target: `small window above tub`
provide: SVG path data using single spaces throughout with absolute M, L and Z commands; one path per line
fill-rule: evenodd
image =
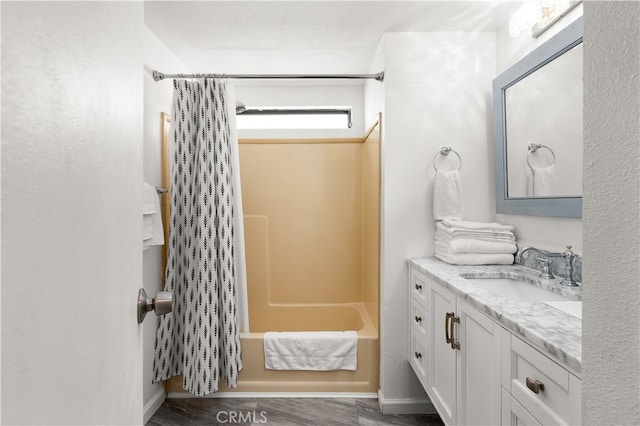
M 352 127 L 352 108 L 341 106 L 315 106 L 311 107 L 291 106 L 247 106 L 237 102 L 236 109 L 236 120 L 238 129 L 346 129 Z

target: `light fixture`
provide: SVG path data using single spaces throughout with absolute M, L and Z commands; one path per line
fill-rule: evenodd
M 532 37 L 536 38 L 553 25 L 557 21 L 575 7 L 583 1 L 581 0 L 528 0 L 523 3 L 510 18 L 509 23 L 509 33 L 511 37 L 519 37 L 522 31 L 531 31 Z

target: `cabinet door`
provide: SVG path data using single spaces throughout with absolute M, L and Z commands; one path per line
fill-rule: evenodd
M 458 401 L 457 423 L 463 425 L 495 425 L 500 424 L 501 418 L 501 336 L 502 328 L 491 319 L 464 301 L 459 299 L 457 313 L 460 318 L 460 324 L 456 324 L 455 331 L 455 338 L 460 344 L 460 349 L 458 355 Z
M 456 307 L 454 294 L 443 286 L 431 281 L 429 288 L 429 305 L 430 327 L 429 334 L 430 344 L 429 351 L 428 392 L 431 400 L 445 424 L 451 425 L 456 424 L 456 359 L 457 353 L 445 339 L 445 333 L 446 313 L 455 312 Z

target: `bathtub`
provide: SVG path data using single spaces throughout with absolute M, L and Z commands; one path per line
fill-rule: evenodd
M 220 384 L 220 391 L 229 392 L 333 392 L 374 393 L 378 391 L 379 341 L 376 324 L 377 319 L 371 317 L 364 303 L 350 304 L 296 305 L 270 305 L 261 318 L 250 317 L 251 332 L 241 334 L 243 368 L 239 375 L 238 386 L 230 390 L 223 380 Z M 265 370 L 264 362 L 263 335 L 267 331 L 342 331 L 356 329 L 358 336 L 357 371 L 340 370 L 336 371 L 287 371 Z M 168 380 L 166 391 L 171 392 L 183 392 L 181 375 Z

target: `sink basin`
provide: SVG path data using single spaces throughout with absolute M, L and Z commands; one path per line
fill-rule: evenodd
M 531 303 L 536 302 L 566 302 L 568 299 L 560 295 L 528 283 L 512 278 L 464 277 L 465 279 L 478 282 L 478 286 L 505 298 Z
M 543 303 L 548 305 L 580 319 L 582 319 L 582 301 L 547 301 Z

